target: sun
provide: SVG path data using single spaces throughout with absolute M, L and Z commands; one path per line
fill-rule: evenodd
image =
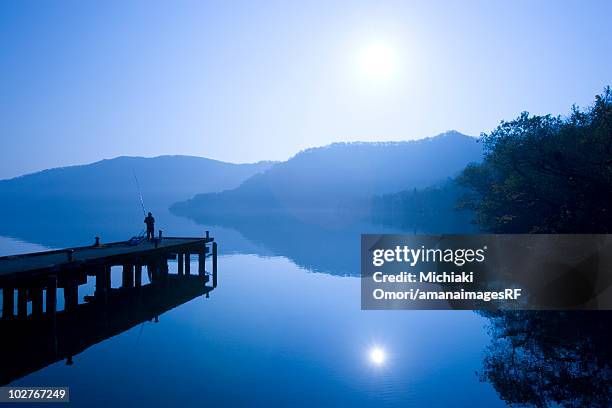
M 372 42 L 367 44 L 359 51 L 358 56 L 357 64 L 361 75 L 370 81 L 379 83 L 388 81 L 396 74 L 398 62 L 397 52 L 390 44 L 383 42 Z

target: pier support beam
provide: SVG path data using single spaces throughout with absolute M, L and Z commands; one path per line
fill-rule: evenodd
M 142 285 L 142 266 L 141 264 L 137 264 L 136 266 L 135 264 L 135 279 L 134 281 L 135 287 L 141 287 Z
M 64 287 L 64 306 L 66 311 L 72 311 L 77 309 L 78 303 L 78 285 L 75 283 L 70 283 Z
M 168 276 L 169 272 L 169 267 L 167 259 L 164 259 L 160 261 L 159 265 L 160 275 L 162 279 L 162 280 L 166 280 Z
M 43 287 L 33 287 L 29 289 L 32 302 L 32 315 L 38 317 L 42 316 L 43 312 Z
M 96 275 L 95 290 L 94 296 L 100 299 L 105 303 L 108 298 L 108 292 L 110 288 L 110 266 L 102 266 L 96 271 Z
M 156 283 L 157 281 L 157 274 L 156 270 L 157 266 L 154 262 L 150 261 L 147 265 L 147 272 L 150 283 Z
M 190 271 L 191 255 L 190 253 L 186 253 L 184 254 L 185 258 L 185 275 L 190 275 Z
M 106 266 L 105 267 L 105 274 L 104 278 L 106 279 L 106 286 L 105 284 L 106 289 L 110 291 L 110 290 L 112 286 L 111 273 L 112 275 L 112 266 L 110 265 Z
M 2 318 L 7 319 L 5 318 L 10 318 L 14 316 L 14 287 L 3 287 L 3 300 L 2 307 L 3 311 Z
M 177 252 L 177 274 L 179 275 L 183 275 L 184 273 L 184 254 L 179 252 L 178 254 Z
M 147 268 L 149 277 L 151 283 L 159 283 L 165 280 L 168 273 L 168 264 L 167 260 L 158 257 L 153 259 L 147 264 Z
M 52 275 L 48 277 L 48 281 L 46 291 L 46 314 L 53 317 L 55 316 L 57 307 L 57 277 Z M 96 280 L 97 283 L 97 277 Z
M 25 318 L 27 315 L 27 288 L 26 288 L 20 287 L 22 288 L 18 288 L 18 296 L 17 301 L 18 317 L 21 318 Z
M 204 252 L 200 252 L 199 254 L 198 252 L 198 275 L 200 276 L 204 276 L 205 274 L 205 254 Z
M 218 250 L 217 243 L 213 241 L 212 246 L 212 254 L 213 282 L 213 287 L 217 287 L 217 256 Z
M 123 265 L 122 276 L 122 287 L 125 288 L 132 288 L 134 285 L 134 270 L 133 265 L 125 264 L 127 265 Z

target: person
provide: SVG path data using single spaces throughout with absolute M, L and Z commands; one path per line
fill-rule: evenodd
M 151 212 L 148 212 L 148 216 L 143 220 L 147 227 L 147 239 L 150 240 L 154 238 L 154 226 L 155 220 Z

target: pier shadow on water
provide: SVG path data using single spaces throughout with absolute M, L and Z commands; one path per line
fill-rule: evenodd
M 207 298 L 216 285 L 216 274 L 211 276 L 205 272 L 204 259 L 199 260 L 197 274 L 192 274 L 183 254 L 166 253 L 142 257 L 120 265 L 108 263 L 94 267 L 37 275 L 22 279 L 14 278 L 0 280 L 0 287 L 2 294 L 2 315 L 0 321 L 0 385 L 7 384 L 59 361 L 65 360 L 67 365 L 73 365 L 73 357 L 94 345 L 148 321 L 157 321 L 161 314 L 204 294 Z M 92 295 L 79 298 L 79 286 L 87 284 L 87 276 L 95 277 L 95 289 Z M 118 266 L 121 274 L 121 287 L 111 288 L 111 275 Z M 180 266 L 176 274 L 169 274 L 168 259 L 177 258 Z

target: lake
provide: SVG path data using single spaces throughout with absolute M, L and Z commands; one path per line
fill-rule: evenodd
M 160 211 L 155 214 L 167 235 L 202 235 L 208 229 L 219 244 L 219 284 L 208 297 L 200 296 L 159 316 L 158 321 L 147 321 L 90 347 L 74 357 L 71 366 L 62 360 L 12 382 L 11 386 L 69 386 L 72 405 L 85 407 L 114 405 L 179 406 L 367 406 L 500 407 L 507 406 L 491 383 L 491 362 L 507 353 L 504 343 L 492 338 L 492 317 L 468 311 L 360 311 L 359 262 L 359 233 L 401 231 L 361 221 L 328 227 L 303 220 L 223 220 L 205 225 Z M 23 237 L 13 225 L 10 236 L 0 237 L 0 254 L 5 255 L 90 242 L 75 242 L 75 237 L 96 236 L 126 239 L 141 228 L 136 224 L 124 230 L 71 226 L 66 236 L 61 229 L 46 228 L 37 239 L 34 226 L 27 226 Z M 503 377 L 495 382 L 497 389 L 520 387 Z M 79 290 L 79 298 L 94 291 L 91 277 Z M 120 273 L 112 273 L 113 285 L 121 284 Z M 504 395 L 519 395 L 521 390 L 505 389 Z M 177 262 L 169 261 L 170 273 L 176 273 Z M 548 402 L 549 389 L 541 389 L 543 398 Z M 549 388 L 561 392 L 559 384 L 552 384 Z

